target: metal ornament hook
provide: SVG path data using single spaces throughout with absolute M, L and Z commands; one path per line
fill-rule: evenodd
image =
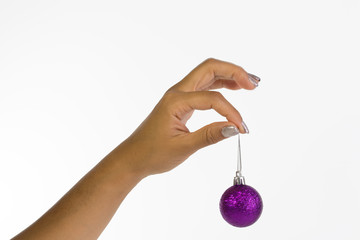
M 245 185 L 245 179 L 243 175 L 242 177 L 238 171 L 236 171 L 236 177 L 235 175 L 233 184 L 236 185 Z
M 240 132 L 238 135 L 238 156 L 237 167 L 236 176 L 234 178 L 234 185 L 245 185 L 245 179 L 241 172 L 242 170 L 241 154 L 240 139 Z

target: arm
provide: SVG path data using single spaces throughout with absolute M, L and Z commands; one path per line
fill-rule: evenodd
M 199 149 L 217 142 L 237 133 L 237 132 L 224 133 L 223 129 L 227 127 L 238 129 L 243 133 L 248 132 L 239 113 L 220 93 L 207 90 L 225 87 L 234 90 L 242 88 L 249 89 L 254 89 L 259 79 L 246 73 L 242 68 L 230 63 L 212 59 L 208 59 L 202 63 L 190 73 L 181 81 L 168 90 L 150 114 L 128 139 L 123 142 L 110 153 L 91 170 L 50 209 L 39 219 L 12 239 L 94 239 L 98 238 L 128 193 L 144 178 L 151 175 L 169 171 L 185 161 L 188 157 Z M 214 109 L 229 120 L 210 124 L 194 132 L 190 132 L 185 125 L 195 109 L 201 110 Z

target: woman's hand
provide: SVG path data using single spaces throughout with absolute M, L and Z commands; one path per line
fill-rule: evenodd
M 254 89 L 260 79 L 253 75 L 246 73 L 242 68 L 227 62 L 212 59 L 208 59 L 201 64 L 176 85 L 169 89 L 151 113 L 132 135 L 117 147 L 91 170 L 50 209 L 34 223 L 12 239 L 97 239 L 112 217 L 123 200 L 136 184 L 143 178 L 149 175 L 168 171 L 180 164 L 193 153 L 201 148 L 219 141 L 225 138 L 238 133 L 238 129 L 243 133 L 248 132 L 246 126 L 237 110 L 218 92 L 210 92 L 206 90 L 225 87 L 234 90 L 242 88 L 249 89 Z M 185 125 L 195 109 L 203 110 L 208 109 L 214 109 L 220 114 L 227 118 L 227 122 L 213 123 L 191 133 Z
M 248 134 L 248 130 L 239 113 L 223 96 L 221 93 L 214 91 L 207 91 L 212 89 L 225 88 L 235 90 L 243 88 L 250 90 L 254 89 L 258 84 L 260 78 L 246 72 L 240 67 L 230 63 L 213 59 L 207 59 L 198 66 L 192 71 L 182 80 L 168 90 L 150 114 L 128 139 L 116 148 L 110 155 L 128 153 L 127 164 L 134 171 L 144 177 L 150 175 L 169 171 L 177 166 L 199 149 L 222 140 L 239 132 Z M 194 110 L 206 110 L 213 109 L 229 121 L 212 123 L 194 132 L 190 132 L 186 126 L 186 123 L 191 116 Z

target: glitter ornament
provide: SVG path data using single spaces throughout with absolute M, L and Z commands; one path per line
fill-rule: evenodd
M 240 138 L 240 133 L 238 136 L 238 165 L 235 178 L 234 179 L 234 185 L 228 188 L 224 193 L 221 198 L 220 203 L 220 210 L 221 214 L 226 221 L 230 224 L 237 227 L 246 227 L 251 225 L 256 222 L 259 218 L 262 212 L 263 206 L 261 197 L 257 191 L 253 188 L 245 184 L 245 179 L 241 173 L 242 168 L 241 161 Z

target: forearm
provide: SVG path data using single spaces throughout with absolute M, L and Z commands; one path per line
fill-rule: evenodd
M 126 146 L 120 145 L 88 173 L 47 212 L 33 224 L 18 235 L 13 239 L 97 239 L 110 220 L 125 197 L 136 185 L 143 177 L 139 174 L 132 170 L 128 163 L 128 158 L 134 157 L 129 155 L 129 151 L 123 151 Z

